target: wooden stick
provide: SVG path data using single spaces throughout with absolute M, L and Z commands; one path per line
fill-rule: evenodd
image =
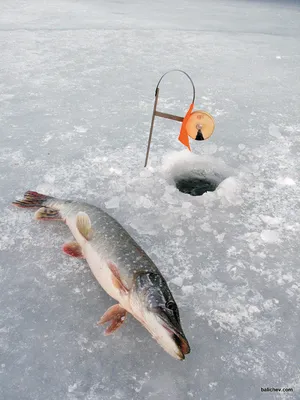
M 179 116 L 174 115 L 161 112 L 157 111 L 155 113 L 156 116 L 168 119 L 177 121 L 182 122 L 184 118 Z
M 154 124 L 155 117 L 156 113 L 156 109 L 158 101 L 159 93 L 159 88 L 157 87 L 155 94 L 155 98 L 153 111 L 151 124 L 149 136 L 147 150 L 145 162 L 144 168 L 145 167 L 147 166 L 150 149 Z

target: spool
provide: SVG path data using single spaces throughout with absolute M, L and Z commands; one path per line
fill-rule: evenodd
M 196 141 L 208 139 L 212 134 L 214 130 L 215 125 L 213 117 L 208 113 L 200 110 L 192 112 L 188 119 L 186 123 L 186 129 L 188 134 L 190 138 L 196 140 Z

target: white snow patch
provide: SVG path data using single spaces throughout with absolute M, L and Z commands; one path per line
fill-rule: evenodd
M 186 209 L 190 209 L 188 208 L 192 207 L 192 203 L 188 202 L 182 202 L 182 208 Z
M 74 126 L 74 130 L 79 133 L 86 133 L 88 129 L 82 126 Z
M 44 177 L 45 182 L 51 184 L 53 184 L 55 181 L 55 176 L 47 173 Z
M 122 175 L 122 171 L 121 169 L 110 167 L 112 168 L 109 168 L 110 173 L 118 175 Z
M 223 204 L 241 205 L 244 202 L 241 196 L 241 184 L 237 178 L 233 177 L 228 177 L 227 179 L 223 180 L 217 188 L 216 191 L 217 194 Z
M 205 177 L 219 183 L 225 178 L 233 174 L 233 170 L 225 164 L 223 160 L 207 155 L 198 155 L 187 150 L 183 150 L 179 152 L 168 152 L 163 158 L 161 170 L 166 179 L 173 183 L 174 178 L 189 176 L 190 177 Z
M 278 307 L 275 305 L 279 302 L 277 302 L 273 299 L 266 299 L 268 300 L 264 301 L 263 305 L 265 310 L 270 312 L 272 310 Z
M 185 295 L 189 295 L 193 294 L 194 290 L 194 287 L 192 285 L 188 285 L 186 286 L 182 286 L 182 291 L 183 291 Z
M 277 179 L 277 182 L 279 185 L 292 186 L 296 185 L 296 183 L 292 178 L 286 177 L 281 177 Z
M 260 312 L 259 308 L 253 305 L 252 305 L 248 307 L 248 312 L 251 314 L 260 313 Z
M 286 356 L 284 352 L 282 351 L 278 351 L 277 354 L 280 358 L 284 360 Z

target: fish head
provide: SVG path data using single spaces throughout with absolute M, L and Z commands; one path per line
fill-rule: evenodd
M 177 359 L 183 360 L 190 351 L 189 344 L 185 336 L 181 325 L 178 307 L 164 278 L 158 273 L 146 272 L 136 274 L 130 297 L 130 301 L 132 312 L 135 318 L 139 320 L 163 349 L 172 356 Z

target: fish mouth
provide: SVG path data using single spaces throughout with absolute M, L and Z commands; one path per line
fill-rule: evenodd
M 178 349 L 178 354 L 177 352 L 178 357 L 181 361 L 185 359 L 185 355 L 190 353 L 190 347 L 188 342 L 186 338 L 182 332 L 164 323 L 163 322 L 163 327 L 167 330 L 169 334 L 175 343 Z

